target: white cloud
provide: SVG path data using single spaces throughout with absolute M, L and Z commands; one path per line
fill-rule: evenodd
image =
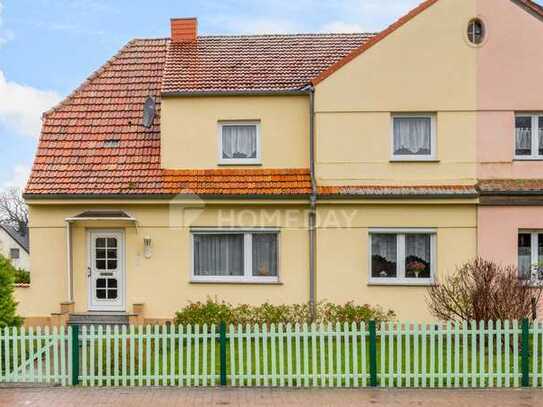
M 41 114 L 50 108 L 60 101 L 60 95 L 53 91 L 46 91 L 38 89 L 25 85 L 10 81 L 5 78 L 4 74 L 0 69 L 0 122 L 9 128 L 20 134 L 29 136 L 38 137 L 40 132 L 41 124 Z
M 333 21 L 324 25 L 320 30 L 321 32 L 326 33 L 346 33 L 365 32 L 361 25 L 354 23 L 349 23 L 342 21 Z
M 3 182 L 0 186 L 0 190 L 5 190 L 11 188 L 16 188 L 22 191 L 24 188 L 30 174 L 31 168 L 29 165 L 23 164 L 16 164 L 12 169 L 9 175 L 8 181 Z

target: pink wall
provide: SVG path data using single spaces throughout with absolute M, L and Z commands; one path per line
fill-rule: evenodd
M 517 242 L 519 229 L 539 229 L 543 230 L 543 207 L 539 207 L 485 206 L 480 206 L 478 213 L 478 252 L 481 257 L 493 260 L 504 265 L 517 265 Z
M 543 162 L 525 162 L 513 161 L 514 131 L 514 111 L 543 111 L 543 46 L 543 20 L 530 14 L 510 0 L 477 0 L 477 14 L 484 21 L 486 28 L 486 41 L 478 50 L 477 76 L 478 98 L 478 137 L 477 141 L 478 171 L 478 178 L 543 178 Z

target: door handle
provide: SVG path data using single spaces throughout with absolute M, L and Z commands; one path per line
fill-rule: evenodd
M 87 269 L 87 277 L 89 277 L 90 279 L 91 275 L 91 268 L 90 265 Z

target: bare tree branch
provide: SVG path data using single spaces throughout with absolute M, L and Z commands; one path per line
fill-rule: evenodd
M 15 188 L 11 188 L 4 191 L 0 191 L 0 221 L 11 225 L 21 231 L 22 231 L 28 226 L 28 208 L 23 198 L 19 189 Z
M 541 285 L 530 285 L 528 281 L 519 279 L 517 268 L 510 266 L 500 266 L 492 262 L 478 258 L 459 267 L 454 274 L 448 277 L 439 285 L 428 288 L 427 303 L 432 314 L 442 320 L 472 321 L 509 320 L 518 320 L 531 317 L 532 301 L 539 302 L 543 289 Z

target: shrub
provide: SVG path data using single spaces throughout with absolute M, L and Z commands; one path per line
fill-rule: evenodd
M 209 298 L 206 302 L 191 302 L 181 310 L 176 313 L 175 323 L 183 325 L 190 324 L 219 324 L 222 320 L 228 324 L 253 324 L 302 323 L 310 321 L 310 304 L 274 305 L 269 303 L 253 306 L 245 304 L 235 305 Z M 372 307 L 368 305 L 355 305 L 352 301 L 342 305 L 338 305 L 330 303 L 318 303 L 316 311 L 316 322 L 358 322 L 373 320 L 381 321 L 395 319 L 395 314 L 391 309 L 385 312 L 378 307 Z
M 15 270 L 9 261 L 4 257 L 0 255 L 0 328 L 15 326 L 20 326 L 22 323 L 22 319 L 16 313 L 16 308 L 17 304 L 14 299 L 13 295 L 14 289 L 14 274 Z
M 17 284 L 30 284 L 30 272 L 27 271 L 22 269 L 14 269 L 13 275 L 14 277 L 14 283 Z
M 433 315 L 442 320 L 471 321 L 520 320 L 531 316 L 533 301 L 538 302 L 541 296 L 543 287 L 530 285 L 528 281 L 520 279 L 516 268 L 511 266 L 501 266 L 480 257 L 461 266 L 440 284 L 433 286 L 428 289 L 427 303 Z

